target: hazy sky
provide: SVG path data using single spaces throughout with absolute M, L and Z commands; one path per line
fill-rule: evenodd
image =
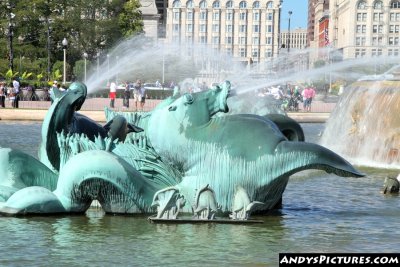
M 305 28 L 307 27 L 308 5 L 308 0 L 283 0 L 282 6 L 281 21 L 281 31 L 286 31 L 288 28 L 288 17 L 289 19 L 288 11 L 292 11 L 292 14 L 290 18 L 290 25 L 291 29 L 300 28 Z

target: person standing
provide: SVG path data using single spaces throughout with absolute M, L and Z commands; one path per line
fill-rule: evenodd
M 20 84 L 17 78 L 15 78 L 12 83 L 13 85 L 13 92 L 15 96 L 15 98 L 13 102 L 13 107 L 15 108 L 19 108 L 19 103 L 20 95 L 19 97 L 20 91 Z
M 126 82 L 125 85 L 124 93 L 123 96 L 124 96 L 123 101 L 123 106 L 127 108 L 129 108 L 130 91 L 130 87 L 128 82 Z
M 3 108 L 5 108 L 5 102 L 6 94 L 6 90 L 5 83 L 4 82 L 0 82 L 0 106 Z
M 306 112 L 310 112 L 311 110 L 311 106 L 312 100 L 315 96 L 315 90 L 311 86 L 304 89 L 304 95 L 303 95 L 305 99 L 304 102 L 305 110 Z
M 115 104 L 116 95 L 116 91 L 117 87 L 115 82 L 111 82 L 110 87 L 110 91 L 109 95 L 110 101 L 110 107 L 113 108 L 114 108 Z
M 146 90 L 143 86 L 140 91 L 140 105 L 141 111 L 144 111 L 144 108 L 146 96 Z
M 141 81 L 139 78 L 134 85 L 134 97 L 135 107 L 135 111 L 139 110 L 138 109 L 138 103 L 141 103 L 142 87 Z M 141 104 L 140 105 L 141 107 Z

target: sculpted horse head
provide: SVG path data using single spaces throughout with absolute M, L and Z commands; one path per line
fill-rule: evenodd
M 215 86 L 209 90 L 195 93 L 188 93 L 177 99 L 172 104 L 168 106 L 168 111 L 173 112 L 172 116 L 186 127 L 192 127 L 199 126 L 208 122 L 216 113 L 221 112 L 225 113 L 229 111 L 227 104 L 227 99 L 231 86 L 229 81 L 226 81 L 220 85 Z

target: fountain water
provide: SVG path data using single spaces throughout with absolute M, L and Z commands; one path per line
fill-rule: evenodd
M 399 128 L 400 122 L 400 118 L 396 115 L 400 106 L 400 95 L 399 93 L 400 83 L 397 79 L 396 70 L 382 75 L 363 78 L 349 86 L 344 92 L 329 120 L 327 124 L 326 129 L 321 140 L 321 144 L 328 147 L 350 159 L 357 164 L 379 167 L 400 168 L 400 133 Z M 382 77 L 387 79 L 380 80 Z
M 104 70 L 100 80 L 93 74 L 88 81 L 88 94 L 105 87 L 106 81 L 118 76 L 122 79 L 131 80 L 139 78 L 145 73 L 149 73 L 156 80 L 163 76 L 163 64 L 170 73 L 175 73 L 182 93 L 197 87 L 206 80 L 208 86 L 212 82 L 231 81 L 236 95 L 228 98 L 231 113 L 249 113 L 263 115 L 274 113 L 283 113 L 279 108 L 279 104 L 270 99 L 255 97 L 257 91 L 267 87 L 279 84 L 284 85 L 288 83 L 312 83 L 317 80 L 329 83 L 330 77 L 333 81 L 342 80 L 343 84 L 360 79 L 360 81 L 346 88 L 339 102 L 328 123 L 322 139 L 322 144 L 341 154 L 348 156 L 357 163 L 377 166 L 388 165 L 396 168 L 399 163 L 398 150 L 399 136 L 396 130 L 397 120 L 392 114 L 396 114 L 396 109 L 398 105 L 396 90 L 398 83 L 394 81 L 378 81 L 384 79 L 393 79 L 393 75 L 389 72 L 382 75 L 377 75 L 377 71 L 388 66 L 397 64 L 399 57 L 361 58 L 351 60 L 332 62 L 321 67 L 310 69 L 300 69 L 295 63 L 300 57 L 314 52 L 310 50 L 294 50 L 289 54 L 282 53 L 279 57 L 263 63 L 247 65 L 233 61 L 229 55 L 222 54 L 206 46 L 189 44 L 153 43 L 140 37 L 134 37 L 120 43 L 110 53 L 110 58 L 119 58 L 118 64 L 112 64 L 108 71 L 107 61 L 99 67 Z M 317 95 L 320 99 L 328 94 L 327 89 L 317 88 Z M 363 78 L 366 68 L 373 70 L 375 74 Z M 330 48 L 320 53 L 331 53 L 331 59 L 335 59 L 337 55 L 333 55 Z

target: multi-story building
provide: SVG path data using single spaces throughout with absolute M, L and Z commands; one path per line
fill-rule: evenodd
M 281 31 L 280 36 L 281 44 L 284 45 L 284 48 L 295 49 L 303 49 L 306 47 L 307 43 L 307 29 L 298 28 L 293 30 L 292 31 L 291 29 L 290 34 L 288 30 L 284 31 Z
M 211 1 L 201 0 L 168 0 L 166 31 L 166 37 L 170 42 L 202 44 L 226 53 L 232 55 L 234 59 L 244 62 L 262 62 L 277 56 L 279 52 L 280 44 L 279 36 L 280 26 L 281 0 L 229 0 L 225 1 L 215 0 Z
M 367 56 L 367 57 L 384 55 L 383 56 L 399 55 L 400 45 L 400 0 L 330 0 L 330 21 L 329 25 L 330 39 L 334 48 L 342 55 L 343 59 L 348 59 Z

